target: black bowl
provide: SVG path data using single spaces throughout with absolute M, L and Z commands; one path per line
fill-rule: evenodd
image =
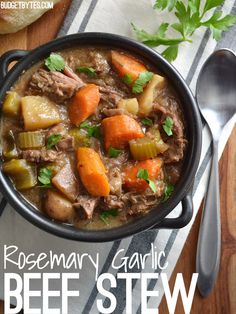
M 0 188 L 2 193 L 13 207 L 23 216 L 32 223 L 41 228 L 49 232 L 62 237 L 75 240 L 94 242 L 101 242 L 114 240 L 129 236 L 134 234 L 154 227 L 161 228 L 180 228 L 186 225 L 191 219 L 193 210 L 191 192 L 192 184 L 196 173 L 200 158 L 201 144 L 201 121 L 195 100 L 189 88 L 177 70 L 160 55 L 153 50 L 135 41 L 128 38 L 116 35 L 103 33 L 81 33 L 63 37 L 50 42 L 31 51 L 13 50 L 6 53 L 0 58 L 0 78 L 1 82 L 0 99 L 2 104 L 5 94 L 16 81 L 23 71 L 31 67 L 32 65 L 48 56 L 51 52 L 82 45 L 96 45 L 105 46 L 123 49 L 138 56 L 156 67 L 171 83 L 180 98 L 182 105 L 186 123 L 186 133 L 189 142 L 184 163 L 181 177 L 175 188 L 171 197 L 165 202 L 158 205 L 147 214 L 132 221 L 122 226 L 107 230 L 94 230 L 94 231 L 78 229 L 72 226 L 55 222 L 50 219 L 30 205 L 13 186 L 9 178 L 0 171 Z M 177 205 L 182 200 L 182 212 L 180 216 L 176 218 L 165 218 Z M 10 62 L 16 60 L 20 61 L 7 73 L 7 69 Z

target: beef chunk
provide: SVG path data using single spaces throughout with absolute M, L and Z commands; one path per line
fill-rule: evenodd
M 173 119 L 173 133 L 174 133 L 176 138 L 182 138 L 184 135 L 184 126 L 181 118 L 178 112 L 173 109 L 175 108 L 172 108 L 171 112 L 169 109 L 163 106 L 158 103 L 155 103 L 153 107 L 153 109 L 154 111 L 162 113 L 162 115 L 161 122 L 163 123 L 168 115 L 170 117 Z
M 170 163 L 177 162 L 183 159 L 184 155 L 184 152 L 188 141 L 183 138 L 172 138 L 167 141 L 167 143 L 169 146 L 169 147 L 163 154 L 165 164 L 166 163 Z
M 127 94 L 119 90 L 117 90 L 113 87 L 106 85 L 104 86 L 100 86 L 99 89 L 101 93 L 101 98 L 105 101 L 114 105 L 117 105 L 119 101 L 123 98 L 127 98 Z
M 120 169 L 117 167 L 113 168 L 112 168 L 108 171 L 108 175 L 109 181 L 111 195 L 112 194 L 120 195 L 122 191 L 122 177 Z
M 47 133 L 47 138 L 54 134 L 60 134 L 62 137 L 62 139 L 58 142 L 56 146 L 55 146 L 58 151 L 73 151 L 74 149 L 74 138 L 67 134 L 67 130 L 65 125 L 63 123 L 59 123 L 58 125 L 52 127 Z
M 77 180 L 71 167 L 70 163 L 68 163 L 52 178 L 52 182 L 55 187 L 69 199 L 74 202 L 77 197 L 79 192 L 79 184 Z
M 55 134 L 59 134 L 63 136 L 64 136 L 68 133 L 67 132 L 65 125 L 62 123 L 60 123 L 56 125 L 49 129 L 49 131 L 48 131 L 46 136 L 47 138 L 52 135 Z
M 110 70 L 110 66 L 105 58 L 100 53 L 93 51 L 92 50 L 89 54 L 90 58 L 91 61 L 93 66 L 95 67 L 96 71 L 99 75 L 104 76 L 108 74 Z
M 113 208 L 117 209 L 121 209 L 125 208 L 125 204 L 126 205 L 124 201 L 122 196 L 112 195 L 110 195 L 104 198 L 105 207 L 106 205 L 108 209 L 113 209 Z
M 28 161 L 37 163 L 44 162 L 53 162 L 57 160 L 60 156 L 61 153 L 54 150 L 47 150 L 44 149 L 40 150 L 26 150 L 22 151 L 22 157 Z
M 120 196 L 113 195 L 109 195 L 109 196 L 104 198 L 105 205 L 110 209 L 113 208 L 122 209 L 126 209 L 127 213 L 131 215 L 148 212 L 149 208 L 149 207 L 155 205 L 157 202 L 157 197 L 155 194 L 151 194 L 147 195 L 145 193 L 141 194 L 140 193 L 138 194 L 133 192 L 130 192 L 123 194 Z
M 107 116 L 109 117 L 117 115 L 127 114 L 126 110 L 125 110 L 122 108 L 116 108 L 112 109 L 104 108 L 102 112 Z
M 122 98 L 122 97 L 116 94 L 112 93 L 101 93 L 101 99 L 112 106 L 112 108 L 115 104 L 116 106 Z
M 154 103 L 153 110 L 162 114 L 160 124 L 163 124 L 167 116 L 172 118 L 173 120 L 173 136 L 167 138 L 166 143 L 168 144 L 169 148 L 165 151 L 163 155 L 164 159 L 164 162 L 167 163 L 177 162 L 183 159 L 185 150 L 186 149 L 187 141 L 184 137 L 184 127 L 182 119 L 175 103 L 169 108 L 158 103 Z
M 66 67 L 65 65 L 64 71 L 63 69 L 64 74 L 70 78 L 71 78 L 78 82 L 82 85 L 83 85 L 83 83 L 79 77 L 75 74 L 71 68 L 67 65 Z
M 97 206 L 100 199 L 100 198 L 86 195 L 82 195 L 77 198 L 76 203 L 73 204 L 74 208 L 78 210 L 82 217 L 85 217 L 86 219 L 90 219 L 92 218 L 95 207 Z
M 180 164 L 177 168 L 177 165 L 168 164 L 168 166 L 167 164 L 165 168 L 165 172 L 167 179 L 167 181 L 171 183 L 172 184 L 176 184 L 180 177 L 181 170 L 181 166 Z
M 55 71 L 50 72 L 43 69 L 39 69 L 38 71 L 33 74 L 31 80 L 29 84 L 29 90 L 33 93 L 42 94 L 47 96 L 54 101 L 61 103 L 71 98 L 77 89 L 78 89 L 84 85 L 81 79 L 79 81 L 69 77 L 62 73 Z
M 73 151 L 74 149 L 74 137 L 70 136 L 71 135 L 66 135 L 65 137 L 60 140 L 56 146 L 55 146 L 58 151 Z
M 122 194 L 113 195 L 111 194 L 104 198 L 104 202 L 105 206 L 109 209 L 115 208 L 120 210 L 124 209 L 129 215 L 135 215 L 141 213 L 145 213 L 150 210 L 150 206 L 154 206 L 158 202 L 158 198 L 159 198 L 163 195 L 165 186 L 164 181 L 164 172 L 161 170 L 159 175 L 155 182 L 157 190 L 155 194 L 153 192 L 149 187 L 142 193 L 133 192 L 129 192 Z

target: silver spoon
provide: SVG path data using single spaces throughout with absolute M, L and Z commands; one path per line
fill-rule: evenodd
M 223 128 L 236 111 L 236 56 L 233 51 L 226 49 L 221 49 L 213 53 L 206 61 L 199 75 L 197 83 L 196 94 L 197 101 L 202 114 L 206 121 L 211 131 L 213 142 L 213 153 L 211 169 L 201 222 L 198 241 L 196 265 L 196 270 L 199 275 L 198 280 L 198 289 L 203 297 L 208 296 L 212 290 L 218 273 L 221 253 L 221 233 L 220 210 L 219 185 L 218 162 L 218 144 L 221 132 Z

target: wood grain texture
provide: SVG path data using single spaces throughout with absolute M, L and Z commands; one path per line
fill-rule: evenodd
M 235 207 L 236 187 L 236 127 L 235 127 L 226 146 L 220 162 L 220 183 L 221 205 L 222 237 L 222 253 L 220 270 L 215 288 L 212 294 L 204 300 L 197 291 L 194 298 L 192 306 L 191 314 L 236 314 L 236 240 L 235 235 L 236 225 L 235 221 L 236 213 Z M 189 287 L 192 275 L 195 271 L 195 266 L 197 243 L 202 208 L 201 208 L 185 245 L 181 255 L 170 280 L 170 287 L 173 289 L 177 273 L 182 273 L 183 275 L 186 287 Z M 168 308 L 164 297 L 159 307 L 159 314 L 168 314 Z M 178 298 L 175 314 L 183 314 L 184 312 L 182 301 Z
M 226 147 L 220 162 L 221 205 L 222 229 L 222 258 L 220 271 L 218 280 L 214 291 L 210 297 L 204 300 L 196 293 L 193 303 L 191 314 L 236 314 L 236 128 L 235 128 Z M 53 10 L 48 12 L 37 21 L 27 28 L 15 34 L 0 36 L 0 54 L 12 49 L 31 49 L 54 38 L 63 20 L 69 6 L 71 0 L 62 0 Z M 173 287 L 177 272 L 183 273 L 186 286 L 189 286 L 192 274 L 195 270 L 195 264 L 197 240 L 200 221 L 201 210 L 200 210 L 183 250 L 170 281 L 170 286 Z M 159 314 L 168 314 L 167 306 L 164 297 L 159 308 Z M 184 313 L 182 304 L 179 298 L 175 314 L 180 314 Z M 4 314 L 3 309 L 3 303 L 0 301 L 0 314 Z

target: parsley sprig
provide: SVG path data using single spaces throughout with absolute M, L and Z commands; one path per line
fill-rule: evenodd
M 96 124 L 92 125 L 90 122 L 86 121 L 85 121 L 83 122 L 79 125 L 80 130 L 81 129 L 82 129 L 86 130 L 87 134 L 88 139 L 89 138 L 94 137 L 100 139 L 101 137 L 101 130 L 100 125 L 94 125 Z
M 119 156 L 123 151 L 123 150 L 118 149 L 114 148 L 111 146 L 110 145 L 108 152 L 108 156 L 111 158 L 115 158 Z
M 46 167 L 45 168 L 41 168 L 39 172 L 38 179 L 38 180 L 41 184 L 41 187 L 45 187 L 50 188 L 51 186 L 52 170 L 50 168 Z
M 149 179 L 149 174 L 147 169 L 140 168 L 137 173 L 137 178 L 138 178 L 142 179 L 146 181 L 153 192 L 156 193 L 157 190 L 155 182 Z
M 125 74 L 122 79 L 124 83 L 128 84 L 129 85 L 133 83 L 133 80 L 131 75 L 129 74 Z
M 96 77 L 96 70 L 92 67 L 78 67 L 77 69 L 76 67 L 76 72 L 80 73 L 84 73 L 86 74 L 91 78 Z
M 154 7 L 155 9 L 164 10 L 168 8 L 168 10 L 173 12 L 177 19 L 177 22 L 173 24 L 166 23 L 162 23 L 155 33 L 151 34 L 137 27 L 132 22 L 132 26 L 137 37 L 140 41 L 152 47 L 164 46 L 168 47 L 162 51 L 162 55 L 169 61 L 173 61 L 177 58 L 180 44 L 184 42 L 192 42 L 191 38 L 195 31 L 201 27 L 205 27 L 210 29 L 214 39 L 218 41 L 221 37 L 223 31 L 227 31 L 230 27 L 236 23 L 236 15 L 228 15 L 222 16 L 223 14 L 222 10 L 218 9 L 211 13 L 208 11 L 214 8 L 216 8 L 224 3 L 224 0 L 205 0 L 203 7 L 200 0 L 181 1 L 177 0 L 156 0 Z M 176 32 L 176 37 L 170 37 L 166 34 L 170 30 Z
M 171 184 L 167 182 L 166 183 L 165 185 L 163 198 L 162 200 L 163 202 L 170 198 L 171 194 L 172 195 L 174 188 L 175 187 Z
M 153 121 L 149 118 L 146 117 L 146 118 L 141 119 L 141 123 L 145 126 L 152 126 L 153 125 Z
M 143 92 L 143 89 L 148 82 L 152 79 L 153 75 L 153 73 L 148 71 L 143 71 L 145 72 L 141 72 L 138 77 L 134 82 L 132 89 L 132 92 L 135 93 L 139 93 Z
M 118 216 L 118 210 L 116 209 L 110 209 L 112 210 L 105 211 L 100 214 L 100 218 L 104 223 L 108 225 L 109 223 L 109 219 L 110 217 L 114 217 Z
M 66 65 L 64 60 L 62 56 L 58 54 L 54 53 L 51 53 L 49 57 L 45 59 L 45 64 L 50 71 L 60 71 L 64 70 L 65 66 Z
M 172 130 L 173 126 L 174 123 L 172 118 L 168 116 L 167 116 L 163 124 L 163 128 L 166 134 L 169 136 L 173 135 L 173 134 Z
M 46 148 L 49 149 L 53 148 L 57 143 L 58 145 L 58 142 L 62 139 L 62 135 L 60 134 L 53 134 L 49 136 L 47 140 L 47 143 Z

